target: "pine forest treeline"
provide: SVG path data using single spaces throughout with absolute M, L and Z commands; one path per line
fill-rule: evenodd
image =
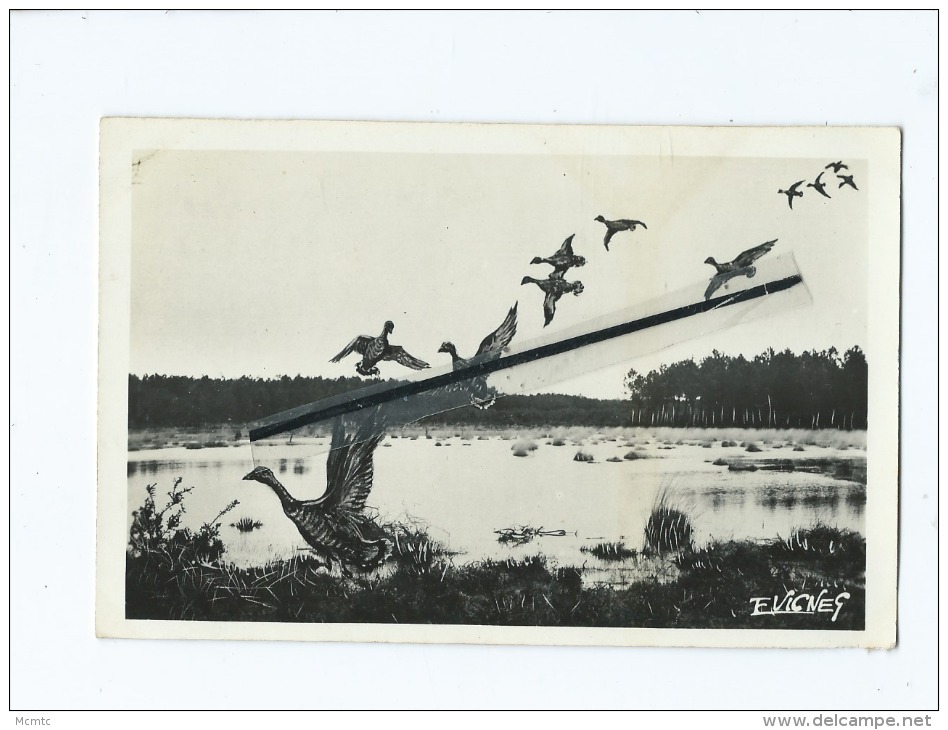
M 498 399 L 495 405 L 487 410 L 465 407 L 427 418 L 424 423 L 487 427 L 536 426 L 667 426 L 866 429 L 867 367 L 863 352 L 856 346 L 840 356 L 835 349 L 795 354 L 770 350 L 748 361 L 744 356 L 730 357 L 716 352 L 701 361 L 683 360 L 642 375 L 631 370 L 625 380 L 630 400 L 602 400 L 566 395 L 514 395 Z M 353 377 L 331 379 L 299 376 L 268 379 L 244 377 L 233 379 L 159 375 L 129 376 L 129 428 L 196 427 L 229 424 L 239 427 L 284 410 L 365 387 L 366 381 Z
M 777 353 L 772 348 L 748 361 L 744 356 L 730 357 L 716 351 L 699 362 L 683 360 L 643 375 L 631 370 L 626 377 L 626 386 L 631 399 L 633 425 L 770 428 L 810 428 L 865 429 L 867 425 L 868 375 L 866 358 L 861 348 L 853 347 L 841 355 L 834 347 L 823 351 L 809 351 L 796 355 L 788 350 Z

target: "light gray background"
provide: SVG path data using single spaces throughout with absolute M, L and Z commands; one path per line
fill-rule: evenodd
M 936 16 L 932 13 L 399 13 L 125 13 L 29 11 L 11 16 L 11 450 L 11 705 L 15 708 L 473 707 L 798 708 L 922 709 L 934 707 L 936 691 L 936 462 L 935 424 L 936 188 Z M 634 124 L 895 124 L 904 128 L 904 243 L 902 533 L 899 647 L 893 651 L 766 651 L 111 641 L 93 639 L 98 119 L 108 115 Z M 181 676 L 174 693 L 157 690 L 162 677 Z M 363 684 L 366 666 L 383 678 Z

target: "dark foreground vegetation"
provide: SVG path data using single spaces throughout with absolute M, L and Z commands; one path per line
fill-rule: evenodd
M 451 424 L 489 428 L 556 426 L 630 427 L 639 426 L 866 429 L 867 407 L 867 363 L 861 350 L 857 346 L 840 355 L 835 349 L 796 355 L 789 351 L 778 353 L 770 350 L 749 360 L 715 353 L 699 362 L 685 359 L 643 375 L 630 370 L 625 382 L 631 400 L 604 400 L 557 394 L 513 395 L 498 399 L 493 407 L 483 410 L 468 406 L 426 418 L 422 424 L 440 425 Z M 238 428 L 284 410 L 362 388 L 370 382 L 354 377 L 325 378 L 300 376 L 269 379 L 242 377 L 238 379 L 157 375 L 129 376 L 129 428 L 195 427 L 224 424 Z
M 864 629 L 865 595 L 865 541 L 860 535 L 820 524 L 768 542 L 728 541 L 697 547 L 691 543 L 692 528 L 688 516 L 662 499 L 652 512 L 640 551 L 619 544 L 600 544 L 589 551 L 614 565 L 642 559 L 670 578 L 660 582 L 656 576 L 618 588 L 592 585 L 584 568 L 554 565 L 542 557 L 456 564 L 452 555 L 417 526 L 385 525 L 391 544 L 390 556 L 377 571 L 348 577 L 328 572 L 310 553 L 245 570 L 228 565 L 219 532 L 226 507 L 216 519 L 195 532 L 178 527 L 186 491 L 177 482 L 162 510 L 155 507 L 155 488 L 151 486 L 146 504 L 136 514 L 127 555 L 126 586 L 126 617 L 133 619 L 302 622 L 343 622 L 682 628 L 757 628 L 859 630 Z M 803 610 L 792 610 L 788 601 L 789 594 Z

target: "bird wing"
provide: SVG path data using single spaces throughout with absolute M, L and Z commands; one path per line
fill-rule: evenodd
M 546 293 L 543 306 L 545 323 L 544 322 L 544 327 L 548 325 L 553 319 L 555 312 L 555 305 L 560 295 L 552 291 Z
M 400 346 L 390 346 L 383 359 L 395 361 L 404 366 L 417 370 L 429 368 L 429 364 L 411 355 Z
M 571 244 L 575 234 L 573 234 L 566 239 L 558 250 L 555 255 L 560 256 L 564 255 L 572 257 L 574 255 Z
M 821 171 L 815 180 L 813 186 L 816 187 L 820 187 L 821 185 L 821 178 L 824 173 L 825 172 Z
M 338 362 L 353 352 L 357 352 L 364 355 L 368 346 L 375 338 L 365 335 L 361 335 L 356 337 L 339 353 L 331 359 L 331 362 Z
M 327 463 L 327 489 L 325 495 L 318 501 L 326 509 L 344 509 L 357 512 L 362 510 L 373 483 L 373 454 L 385 434 L 381 433 L 361 441 L 355 442 L 355 437 L 346 437 L 342 446 L 334 447 L 330 452 Z M 337 442 L 335 435 L 333 441 Z
M 706 301 L 721 287 L 724 282 L 724 278 L 720 275 L 715 275 L 711 280 L 704 294 L 704 298 Z
M 606 232 L 604 239 L 604 244 L 607 251 L 609 250 L 609 242 L 615 233 L 617 232 L 616 229 L 610 228 Z
M 517 303 L 515 303 L 499 327 L 482 341 L 475 355 L 481 355 L 490 352 L 500 352 L 510 344 L 516 332 L 517 324 Z
M 787 192 L 789 193 L 793 193 L 797 192 L 798 187 L 805 182 L 805 180 L 801 180 L 791 185 Z
M 778 239 L 766 242 L 760 245 L 742 252 L 733 262 L 736 267 L 741 268 L 749 266 L 759 258 L 771 250 Z

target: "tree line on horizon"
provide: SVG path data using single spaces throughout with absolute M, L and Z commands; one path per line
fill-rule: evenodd
M 500 428 L 519 426 L 573 426 L 620 427 L 636 426 L 771 427 L 865 429 L 868 391 L 867 366 L 863 352 L 856 346 L 840 356 L 835 349 L 797 354 L 770 350 L 750 360 L 714 353 L 701 361 L 683 360 L 642 375 L 631 369 L 626 377 L 628 400 L 606 400 L 559 394 L 513 395 L 499 398 L 493 407 L 483 410 L 468 406 L 425 418 L 421 424 Z M 267 416 L 311 402 L 357 390 L 368 383 L 357 377 L 284 376 L 272 379 L 244 377 L 234 378 L 151 375 L 129 375 L 128 425 L 130 429 L 232 425 L 240 428 Z
M 777 352 L 771 348 L 751 359 L 724 355 L 716 350 L 697 363 L 692 359 L 678 361 L 643 375 L 631 369 L 626 376 L 625 383 L 631 401 L 633 425 L 770 428 L 834 428 L 848 430 L 867 428 L 868 392 L 868 366 L 863 350 L 856 345 L 842 354 L 835 348 L 807 351 L 798 355 L 788 350 Z

